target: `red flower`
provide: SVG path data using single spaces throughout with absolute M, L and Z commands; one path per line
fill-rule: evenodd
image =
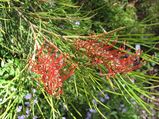
M 91 39 L 87 40 L 77 40 L 75 44 L 77 50 L 83 49 L 83 50 L 87 56 L 91 59 L 93 64 L 97 64 L 99 67 L 99 64 L 101 64 L 105 66 L 105 67 L 108 71 L 107 78 L 113 76 L 118 73 L 126 73 L 139 68 L 141 66 L 140 64 L 134 65 L 134 62 L 139 59 L 138 53 L 129 55 L 125 52 L 124 53 L 124 48 L 122 48 L 114 49 L 113 46 L 117 42 L 115 42 L 111 45 L 108 44 L 108 39 L 107 42 L 103 42 L 105 41 L 99 42 L 98 40 L 94 39 Z M 100 67 L 99 68 L 102 75 L 102 71 Z
M 40 74 L 41 77 L 40 77 L 39 81 L 42 82 L 45 88 L 45 89 L 49 94 L 54 95 L 59 95 L 63 92 L 62 91 L 63 82 L 67 79 L 74 73 L 75 67 L 76 66 L 72 65 L 68 68 L 67 69 L 67 73 L 66 71 L 64 72 L 66 69 L 65 65 L 66 67 L 65 59 L 64 55 L 59 53 L 58 50 L 53 47 L 49 47 L 45 45 L 43 45 L 38 51 L 34 60 L 33 61 L 33 57 L 31 61 L 30 62 L 30 66 L 32 71 L 38 74 Z

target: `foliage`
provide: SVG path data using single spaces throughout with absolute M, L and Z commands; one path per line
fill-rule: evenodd
M 158 18 L 156 15 L 152 21 L 149 17 L 152 15 L 153 7 L 147 9 L 148 15 L 146 19 L 139 21 L 136 11 L 139 10 L 128 1 L 122 0 L 101 0 L 100 2 L 96 0 L 83 0 L 79 1 L 73 0 L 20 0 L 0 0 L 0 64 L 0 118 L 20 118 L 63 118 L 109 118 L 111 119 L 124 118 L 136 119 L 141 117 L 141 110 L 145 110 L 150 115 L 158 109 L 156 104 L 158 97 L 157 91 L 159 74 L 158 75 L 159 55 L 157 46 L 159 38 L 156 34 L 152 34 L 155 29 L 153 26 L 158 24 Z M 142 52 L 140 58 L 141 68 L 135 68 L 136 70 L 124 73 L 119 72 L 109 78 L 108 80 L 106 76 L 101 76 L 98 68 L 92 65 L 91 58 L 82 54 L 85 49 L 77 50 L 76 47 L 75 42 L 80 39 L 84 42 L 88 40 L 90 36 L 98 36 L 102 32 L 109 35 L 105 36 L 104 40 L 110 39 L 107 45 L 117 49 L 121 46 L 125 47 L 123 52 L 130 55 L 136 51 L 135 46 L 137 43 L 141 48 Z M 47 64 L 49 70 L 39 70 L 41 65 L 33 65 L 35 70 L 38 66 L 38 72 L 42 71 L 42 75 L 48 74 L 51 69 L 45 61 L 51 57 L 52 57 L 51 61 L 57 59 L 60 54 L 67 57 L 66 64 L 76 64 L 76 70 L 68 76 L 66 81 L 62 82 L 63 95 L 58 96 L 50 95 L 45 91 L 45 87 L 38 82 L 39 75 L 30 70 L 29 65 L 31 57 L 36 59 L 39 57 L 34 57 L 44 42 L 48 42 L 46 49 L 51 43 L 59 50 L 55 57 L 54 51 L 50 51 L 50 56 L 47 55 L 48 51 L 44 49 L 43 54 L 40 58 L 45 59 L 40 62 L 45 67 Z M 103 71 L 107 72 L 107 68 L 100 64 Z M 119 37 L 115 44 L 113 44 L 114 38 Z M 69 72 L 65 68 L 62 73 Z M 142 1 L 146 6 L 149 4 L 146 2 Z M 117 60 L 121 60 L 119 56 Z

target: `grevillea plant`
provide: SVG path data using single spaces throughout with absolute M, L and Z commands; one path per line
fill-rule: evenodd
M 75 67 L 73 64 L 70 66 L 66 66 L 69 64 L 66 64 L 66 57 L 64 54 L 60 53 L 58 49 L 53 46 L 49 46 L 51 45 L 47 43 L 47 44 L 44 43 L 40 49 L 37 49 L 37 53 L 32 58 L 30 62 L 31 71 L 36 73 L 40 75 L 40 78 L 37 80 L 43 84 L 46 91 L 48 93 L 51 95 L 55 95 L 56 96 L 62 94 L 62 90 L 63 82 L 66 80 L 74 73 Z
M 97 36 L 97 38 L 93 37 L 93 39 L 89 39 L 85 40 L 78 39 L 75 43 L 76 49 L 78 50 L 83 49 L 84 53 L 92 60 L 92 64 L 97 65 L 98 65 L 100 72 L 101 75 L 105 75 L 103 72 L 101 67 L 99 66 L 103 65 L 107 70 L 108 71 L 106 75 L 107 77 L 108 78 L 109 78 L 116 75 L 118 73 L 127 73 L 134 70 L 139 68 L 142 65 L 139 63 L 139 59 L 140 51 L 135 52 L 137 53 L 132 54 L 128 54 L 123 47 L 116 49 L 112 46 L 116 44 L 116 42 L 110 45 L 108 44 L 109 40 L 109 39 L 105 41 L 98 41 Z

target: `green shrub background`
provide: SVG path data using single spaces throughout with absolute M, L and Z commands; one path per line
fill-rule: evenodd
M 159 62 L 159 18 L 158 14 L 159 8 L 159 0 L 86 0 L 1 0 L 0 3 L 0 81 L 0 119 L 16 119 L 25 116 L 25 118 L 32 119 L 37 117 L 39 119 L 60 119 L 65 117 L 68 119 L 78 119 L 85 118 L 89 119 L 87 115 L 91 114 L 92 119 L 108 118 L 109 119 L 130 119 L 159 118 L 158 107 L 157 101 L 159 100 L 158 94 Z M 91 34 L 99 34 L 104 32 L 110 32 L 111 42 L 118 36 L 117 47 L 125 44 L 126 48 L 131 48 L 133 53 L 135 50 L 135 45 L 140 43 L 142 52 L 141 57 L 143 66 L 137 70 L 124 75 L 120 74 L 109 80 L 99 76 L 97 69 L 86 64 L 88 60 L 83 58 L 80 53 L 77 53 L 74 47 L 73 42 L 81 36 L 87 36 Z M 37 76 L 28 69 L 28 61 L 34 52 L 35 39 L 41 44 L 44 42 L 44 37 L 49 41 L 55 44 L 62 52 L 67 53 L 72 57 L 71 62 L 79 62 L 79 66 L 76 70 L 74 75 L 64 82 L 63 90 L 64 94 L 57 98 L 46 93 L 42 86 L 38 86 L 38 82 L 34 80 Z M 31 98 L 26 100 L 25 96 L 31 93 Z M 17 112 L 18 106 L 22 106 L 21 112 Z M 26 110 L 30 110 L 27 117 Z M 27 101 L 31 106 L 26 106 Z M 90 112 L 91 108 L 94 112 Z

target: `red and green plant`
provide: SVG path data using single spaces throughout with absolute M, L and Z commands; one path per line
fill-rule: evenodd
M 98 39 L 96 39 L 100 37 L 97 36 L 97 38 L 90 39 L 86 40 L 82 40 L 80 39 L 76 41 L 75 45 L 77 50 L 83 49 L 84 53 L 92 60 L 92 64 L 97 65 L 98 65 L 100 72 L 101 75 L 103 75 L 102 70 L 102 68 L 100 68 L 100 65 L 102 65 L 108 70 L 107 75 L 106 73 L 107 78 L 114 76 L 118 73 L 127 73 L 134 70 L 138 69 L 141 65 L 139 59 L 140 51 L 136 51 L 136 53 L 134 54 L 128 54 L 125 49 L 124 47 L 119 47 L 121 48 L 116 49 L 113 47 L 116 43 L 115 41 L 112 45 L 108 44 L 109 40 L 109 39 L 105 41 L 98 41 Z
M 36 54 L 34 59 L 33 56 L 30 62 L 31 71 L 36 73 L 40 75 L 40 78 L 38 78 L 38 81 L 42 82 L 47 93 L 51 94 L 52 95 L 58 95 L 62 94 L 62 90 L 63 82 L 66 80 L 74 73 L 75 67 L 73 64 L 70 66 L 69 67 L 67 63 L 66 65 L 66 59 L 67 59 L 65 55 L 61 53 L 60 53 L 58 49 L 54 47 L 49 45 L 50 44 L 45 44 L 39 49 L 38 50 Z

